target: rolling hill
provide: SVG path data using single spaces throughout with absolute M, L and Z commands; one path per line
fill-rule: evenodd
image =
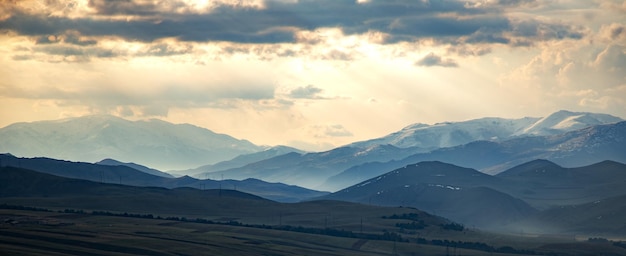
M 63 177 L 80 179 L 98 182 L 138 186 L 148 186 L 168 188 L 189 187 L 204 189 L 215 189 L 222 188 L 235 189 L 267 198 L 273 200 L 285 202 L 295 202 L 314 197 L 323 195 L 327 193 L 279 183 L 270 183 L 259 180 L 251 179 L 247 179 L 242 181 L 232 180 L 200 180 L 186 176 L 177 178 L 171 178 L 152 175 L 124 165 L 106 165 L 65 161 L 47 158 L 20 158 L 7 154 L 0 154 L 0 166 L 10 166 L 29 169 Z
M 522 229 L 526 232 L 539 233 L 551 233 L 586 234 L 589 236 L 622 236 L 626 235 L 626 224 L 623 217 L 626 216 L 626 194 L 618 196 L 606 198 L 583 204 L 565 205 L 551 208 L 540 212 L 524 220 L 508 225 L 513 230 L 518 230 Z
M 234 168 L 216 172 L 211 172 L 210 175 L 221 176 L 230 179 L 236 179 L 255 178 L 273 182 L 281 182 L 311 188 L 316 188 L 325 181 L 327 177 L 334 175 L 343 170 L 357 164 L 373 161 L 387 161 L 391 159 L 399 159 L 424 150 L 417 148 L 402 149 L 389 145 L 378 145 L 368 148 L 341 147 L 329 151 L 303 154 L 293 152 L 248 164 L 242 167 Z
M 484 228 L 493 228 L 522 219 L 533 214 L 536 210 L 523 201 L 489 187 L 493 187 L 502 181 L 498 178 L 474 170 L 440 162 L 421 162 L 416 164 L 406 166 L 323 197 L 325 199 L 341 200 L 387 206 L 409 206 L 414 207 L 449 218 L 467 225 L 474 225 Z
M 201 166 L 193 169 L 174 171 L 169 171 L 169 173 L 176 175 L 186 175 L 201 178 L 206 178 L 207 175 L 213 172 L 242 167 L 248 164 L 260 161 L 285 154 L 292 153 L 304 154 L 305 152 L 292 147 L 282 146 L 273 146 L 262 151 L 253 153 L 240 155 L 232 159 L 213 164 Z
M 617 196 L 626 195 L 626 164 L 610 161 L 604 161 L 586 166 L 571 168 L 566 168 L 546 160 L 535 160 L 515 167 L 500 173 L 495 176 L 510 182 L 506 185 L 498 188 L 525 201 L 537 208 L 546 209 L 551 207 L 582 204 Z
M 296 203 L 279 203 L 239 191 L 227 189 L 217 189 L 203 190 L 192 188 L 176 188 L 172 189 L 153 187 L 140 187 L 66 178 L 15 167 L 0 167 L 0 203 L 33 207 L 42 207 L 56 209 L 76 209 L 147 214 L 166 216 L 180 216 L 222 221 L 239 221 L 252 224 L 281 225 L 303 225 L 320 228 L 327 227 L 357 229 L 362 219 L 369 220 L 363 228 L 374 232 L 393 229 L 397 219 L 385 219 L 381 216 L 412 214 L 421 218 L 432 230 L 439 230 L 439 225 L 450 222 L 442 218 L 415 209 L 391 207 L 381 207 L 336 201 L 315 201 Z
M 158 170 L 134 163 L 125 163 L 112 159 L 108 158 L 97 162 L 95 164 L 103 165 L 116 166 L 126 166 L 143 172 L 157 176 L 165 177 L 170 178 L 175 177 L 168 173 L 162 172 Z

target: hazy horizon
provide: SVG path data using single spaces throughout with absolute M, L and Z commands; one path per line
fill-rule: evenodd
M 414 123 L 456 122 L 486 117 L 519 118 L 528 116 L 543 117 L 560 110 L 609 114 L 626 118 L 626 2 L 622 1 L 421 1 L 331 0 L 305 1 L 259 0 L 237 1 L 204 1 L 176 0 L 164 4 L 157 1 L 50 1 L 46 4 L 35 0 L 7 2 L 0 4 L 0 98 L 0 128 L 15 122 L 28 122 L 98 114 L 109 114 L 131 120 L 155 118 L 174 123 L 189 123 L 261 145 L 285 145 L 311 151 L 325 150 L 357 141 L 383 136 Z

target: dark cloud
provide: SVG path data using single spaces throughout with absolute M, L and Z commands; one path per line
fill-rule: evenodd
M 452 67 L 458 67 L 458 65 L 454 60 L 450 59 L 443 59 L 439 56 L 431 52 L 415 63 L 415 65 L 421 66 L 425 66 L 429 67 L 433 66 Z
M 549 24 L 541 22 L 537 20 L 524 20 L 513 24 L 512 29 L 512 34 L 517 37 L 531 39 L 538 41 L 542 41 L 556 39 L 562 39 L 566 38 L 581 39 L 585 34 L 582 28 L 564 24 L 553 23 Z
M 296 88 L 290 91 L 289 96 L 289 97 L 293 98 L 308 99 L 319 99 L 323 98 L 317 95 L 323 91 L 321 88 L 316 87 L 312 85 L 306 85 L 308 86 L 300 87 Z
M 88 5 L 89 7 L 94 9 L 98 14 L 105 15 L 154 15 L 159 13 L 159 4 L 165 5 L 170 4 L 176 4 L 180 7 L 185 6 L 181 3 L 177 3 L 173 1 L 166 1 L 168 2 L 159 1 L 159 3 L 154 2 L 123 0 L 89 0 Z
M 447 52 L 450 53 L 456 54 L 460 56 L 480 56 L 491 53 L 491 48 L 485 45 L 470 45 L 465 44 L 461 45 L 453 45 L 447 49 Z
M 218 6 L 205 13 L 187 13 L 178 11 L 186 7 L 179 1 L 161 1 L 157 3 L 128 0 L 91 0 L 88 5 L 96 11 L 98 17 L 72 18 L 28 13 L 24 11 L 13 11 L 8 19 L 0 21 L 0 29 L 15 31 L 20 34 L 42 38 L 51 35 L 61 35 L 71 30 L 85 37 L 111 36 L 133 41 L 151 42 L 164 38 L 176 38 L 181 41 L 205 42 L 210 41 L 224 41 L 242 43 L 293 43 L 297 41 L 296 31 L 311 31 L 321 28 L 340 28 L 345 34 L 358 34 L 373 31 L 388 34 L 386 43 L 407 41 L 412 42 L 422 38 L 436 38 L 442 42 L 455 43 L 495 43 L 506 44 L 515 41 L 505 36 L 506 32 L 513 31 L 516 37 L 527 37 L 533 40 L 545 40 L 582 37 L 581 32 L 569 26 L 536 21 L 511 22 L 501 8 L 469 6 L 463 1 L 443 0 L 439 1 L 377 0 L 361 3 L 351 0 L 302 0 L 293 2 L 281 1 L 267 1 L 264 8 L 245 8 L 229 5 Z M 503 6 L 526 4 L 534 1 L 514 0 L 503 0 L 498 3 Z M 66 43 L 90 45 L 96 41 L 83 41 L 67 36 Z M 106 16 L 130 15 L 140 18 L 128 19 L 110 19 Z
M 81 38 L 80 34 L 76 32 L 68 31 L 64 36 L 63 42 L 64 41 L 66 43 L 75 45 L 84 46 L 94 45 L 98 43 L 97 42 L 96 40 Z
M 158 43 L 156 44 L 150 44 L 147 48 L 140 51 L 139 56 L 167 56 L 187 54 L 191 53 L 193 50 L 193 46 L 188 44 L 175 44 Z

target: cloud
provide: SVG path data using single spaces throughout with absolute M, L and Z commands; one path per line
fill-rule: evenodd
M 344 127 L 341 125 L 336 124 L 334 125 L 330 125 L 325 127 L 324 131 L 324 135 L 330 137 L 349 137 L 353 136 L 353 133 L 349 131 Z
M 415 61 L 415 65 L 420 66 L 433 67 L 431 66 L 452 67 L 458 67 L 458 64 L 453 60 L 448 58 L 443 60 L 440 56 L 436 55 L 432 52 L 431 52 L 416 62 Z
M 288 107 L 291 102 L 275 99 L 275 89 L 273 84 L 264 82 L 251 82 L 249 78 L 234 78 L 222 80 L 195 80 L 174 82 L 162 81 L 163 77 L 153 71 L 147 70 L 140 70 L 135 74 L 123 76 L 116 76 L 112 75 L 106 80 L 60 80 L 56 82 L 65 82 L 62 86 L 52 87 L 47 84 L 41 84 L 26 86 L 17 85 L 8 81 L 0 81 L 0 97 L 35 100 L 53 100 L 58 106 L 75 107 L 87 107 L 94 112 L 109 113 L 130 113 L 128 109 L 151 116 L 166 116 L 171 108 L 186 109 L 205 108 L 220 109 L 237 108 L 243 106 L 250 106 L 257 111 L 261 111 L 265 109 Z M 55 81 L 56 77 L 50 77 L 45 74 L 41 77 L 48 81 Z M 85 76 L 77 69 L 76 76 Z
M 346 128 L 339 124 L 330 124 L 328 125 L 314 125 L 310 128 L 313 132 L 315 134 L 314 137 L 319 138 L 345 137 L 352 137 L 353 133 L 347 130 Z
M 626 46 L 626 24 L 614 23 L 602 26 L 598 34 L 601 41 L 612 43 L 620 44 Z
M 223 4 L 215 4 L 203 12 L 187 12 L 191 6 L 181 1 L 168 1 L 156 3 L 135 0 L 121 1 L 90 0 L 86 9 L 98 14 L 87 16 L 88 11 L 81 17 L 69 17 L 47 13 L 31 12 L 26 8 L 12 8 L 8 17 L 0 21 L 0 29 L 15 31 L 22 35 L 38 37 L 63 34 L 67 31 L 74 31 L 82 36 L 97 37 L 117 37 L 129 41 L 151 42 L 165 38 L 175 38 L 180 41 L 197 42 L 212 42 L 221 41 L 241 43 L 296 43 L 298 31 L 312 31 L 322 28 L 339 28 L 347 35 L 379 32 L 386 35 L 384 43 L 411 42 L 425 38 L 436 38 L 442 42 L 507 44 L 514 41 L 511 37 L 526 37 L 530 40 L 547 40 L 567 38 L 579 39 L 582 35 L 575 28 L 547 21 L 530 20 L 512 21 L 502 9 L 489 6 L 467 6 L 464 1 L 443 0 L 439 1 L 400 1 L 374 0 L 365 2 L 326 0 L 278 1 L 267 1 L 259 8 Z M 509 6 L 533 1 L 499 1 L 499 4 Z M 78 41 L 68 40 L 67 42 L 82 43 Z M 508 36 L 508 31 L 516 31 Z M 81 41 L 88 44 L 93 41 Z
M 299 87 L 294 89 L 289 92 L 289 97 L 299 99 L 321 99 L 324 98 L 318 95 L 323 91 L 321 88 L 316 87 L 312 85 L 306 85 L 308 86 Z

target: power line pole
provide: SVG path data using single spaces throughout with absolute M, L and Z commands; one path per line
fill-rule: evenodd
M 361 215 L 360 222 L 360 232 L 362 235 L 363 231 L 363 218 Z

